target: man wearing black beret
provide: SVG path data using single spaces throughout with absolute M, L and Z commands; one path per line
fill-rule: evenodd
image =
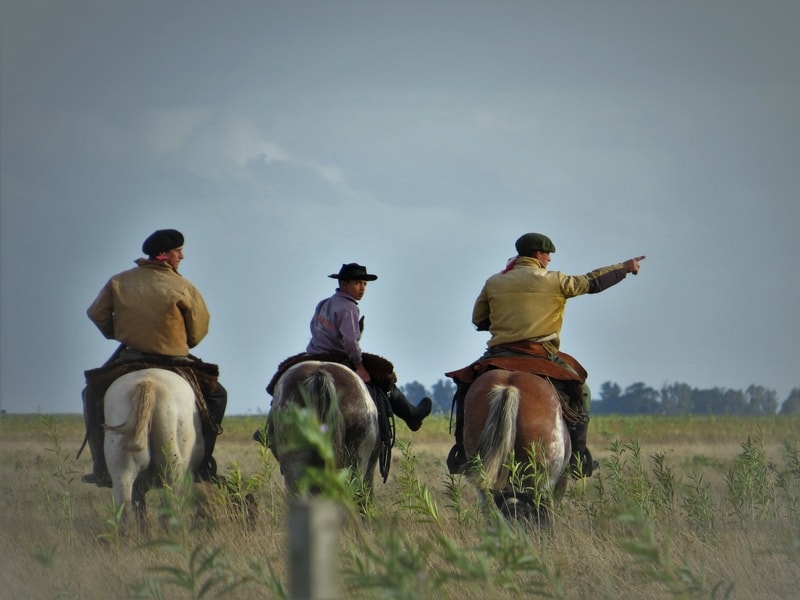
M 183 257 L 184 236 L 175 229 L 160 229 L 151 234 L 142 244 L 142 251 L 148 257 L 136 259 L 136 267 L 111 277 L 88 309 L 87 314 L 105 337 L 120 342 L 120 346 L 104 367 L 133 362 L 216 371 L 216 366 L 202 361 L 189 353 L 208 333 L 210 317 L 205 301 L 195 286 L 177 271 Z M 107 386 L 92 381 L 87 371 L 87 386 L 84 390 L 84 410 L 88 443 L 94 464 L 92 473 L 84 476 L 84 481 L 111 487 L 103 450 L 103 395 Z M 227 403 L 227 391 L 217 380 L 204 395 L 209 414 L 215 425 L 203 427 L 205 452 L 197 475 L 204 479 L 216 478 L 216 464 L 212 455 Z

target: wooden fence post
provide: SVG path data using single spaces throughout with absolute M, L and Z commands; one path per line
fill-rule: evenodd
M 319 498 L 293 502 L 290 508 L 288 525 L 290 570 L 289 594 L 291 600 L 334 600 L 339 598 L 340 579 L 338 558 L 339 552 L 338 541 L 342 517 L 339 506 L 333 501 Z

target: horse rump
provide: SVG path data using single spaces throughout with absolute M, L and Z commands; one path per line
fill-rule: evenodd
M 324 467 L 326 458 L 334 462 L 336 468 L 352 468 L 370 486 L 379 451 L 376 407 L 365 385 L 352 369 L 337 363 L 306 361 L 289 367 L 276 382 L 273 400 L 267 423 L 267 438 L 269 447 L 279 463 L 288 489 L 295 494 L 298 490 L 299 483 L 308 468 Z

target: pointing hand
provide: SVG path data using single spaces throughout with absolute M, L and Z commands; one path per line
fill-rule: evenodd
M 639 262 L 645 259 L 645 256 L 641 256 L 629 259 L 624 262 L 623 265 L 625 268 L 627 273 L 638 274 L 640 266 L 639 267 Z

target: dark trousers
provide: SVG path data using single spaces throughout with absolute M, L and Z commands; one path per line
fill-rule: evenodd
M 206 395 L 205 398 L 209 413 L 213 421 L 216 425 L 221 426 L 227 404 L 227 391 L 219 381 L 215 389 L 212 393 Z M 216 441 L 218 435 L 217 430 L 204 423 L 203 426 L 204 454 L 200 468 L 201 474 L 208 471 L 208 475 L 216 475 L 216 465 L 212 463 L 212 457 Z

